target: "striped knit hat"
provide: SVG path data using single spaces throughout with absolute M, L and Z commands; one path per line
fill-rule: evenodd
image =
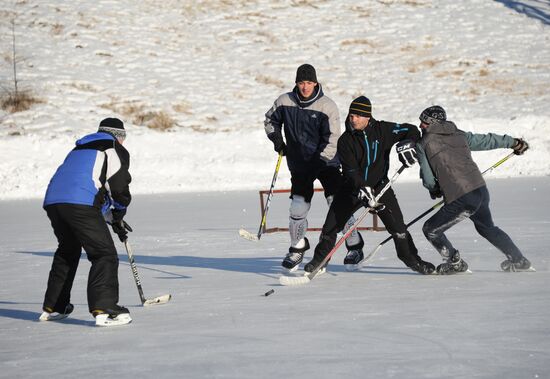
M 371 112 L 372 108 L 370 100 L 364 96 L 361 96 L 352 101 L 349 108 L 349 114 L 355 114 L 364 117 L 371 117 Z
M 101 121 L 99 125 L 98 132 L 104 132 L 110 134 L 116 138 L 125 139 L 126 137 L 126 132 L 123 123 L 120 119 L 116 118 L 106 118 Z

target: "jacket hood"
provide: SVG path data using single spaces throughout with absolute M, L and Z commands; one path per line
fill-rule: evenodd
M 324 95 L 321 84 L 317 82 L 317 85 L 312 96 L 308 99 L 306 100 L 302 100 L 300 96 L 299 91 L 297 86 L 294 87 L 292 91 L 294 101 L 301 107 L 304 108 L 309 106 L 312 104 Z
M 429 126 L 422 130 L 423 133 L 427 133 L 443 135 L 449 135 L 454 133 L 458 130 L 456 126 L 453 122 L 449 121 L 444 121 L 442 122 L 434 122 L 429 125 Z
M 111 134 L 103 132 L 99 132 L 87 135 L 76 141 L 77 146 L 100 140 L 113 140 L 114 142 L 115 138 Z

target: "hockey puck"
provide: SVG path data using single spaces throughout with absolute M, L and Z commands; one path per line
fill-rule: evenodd
M 263 295 L 267 297 L 268 296 L 274 293 L 274 289 L 272 289 L 268 291 Z

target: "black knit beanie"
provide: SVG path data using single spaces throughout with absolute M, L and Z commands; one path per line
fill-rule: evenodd
M 301 82 L 304 81 L 308 81 L 318 83 L 315 69 L 312 65 L 308 64 L 304 64 L 297 68 L 296 78 L 295 83 Z
M 351 114 L 355 114 L 364 117 L 371 117 L 371 111 L 372 109 L 370 100 L 366 97 L 365 96 L 361 96 L 352 101 L 349 108 L 349 113 Z
M 101 121 L 99 125 L 98 132 L 103 132 L 108 133 L 112 135 L 116 138 L 126 139 L 126 133 L 123 122 L 117 118 L 106 118 Z
M 433 122 L 437 122 L 446 121 L 446 113 L 444 109 L 440 106 L 435 105 L 437 106 L 432 106 L 427 108 L 423 111 L 419 117 L 420 121 L 424 123 L 429 125 L 433 123 Z

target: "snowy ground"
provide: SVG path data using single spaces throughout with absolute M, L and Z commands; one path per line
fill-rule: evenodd
M 131 153 L 134 194 L 214 190 L 255 190 L 269 182 L 276 158 L 262 128 L 264 115 L 278 95 L 293 88 L 296 68 L 305 61 L 314 65 L 326 94 L 336 101 L 343 120 L 352 99 L 363 93 L 373 101 L 373 116 L 383 120 L 418 123 L 419 112 L 435 103 L 445 106 L 449 117 L 465 130 L 500 133 L 525 138 L 532 144 L 532 154 L 513 170 L 505 168 L 494 174 L 501 177 L 550 175 L 550 50 L 549 3 L 541 0 L 506 1 L 450 0 L 389 0 L 367 1 L 255 0 L 225 1 L 204 0 L 134 1 L 85 0 L 74 2 L 47 0 L 6 0 L 0 3 L 0 84 L 3 89 L 12 85 L 12 66 L 8 63 L 12 40 L 10 20 L 15 16 L 17 51 L 21 60 L 18 70 L 21 88 L 32 89 L 44 102 L 25 112 L 10 114 L 0 111 L 0 199 L 42 197 L 49 179 L 77 138 L 96 130 L 99 119 L 115 115 L 124 120 L 130 133 L 126 144 Z M 145 127 L 160 114 L 166 114 L 177 125 L 166 133 Z M 279 184 L 288 186 L 290 176 L 283 167 Z M 487 165 L 497 157 L 489 154 L 478 158 Z M 409 172 L 401 180 L 416 180 L 417 172 Z
M 343 251 L 336 254 L 329 273 L 298 289 L 278 285 L 278 268 L 289 237 L 283 233 L 265 235 L 258 244 L 238 238 L 237 229 L 242 226 L 254 232 L 259 222 L 257 193 L 249 192 L 138 196 L 127 218 L 136 231 L 131 236 L 146 297 L 171 292 L 174 298 L 168 305 L 142 309 L 124 254 L 120 256 L 121 303 L 129 306 L 135 322 L 127 326 L 107 329 L 95 328 L 86 307 L 85 285 L 89 263 L 82 259 L 71 298 L 76 307 L 73 317 L 58 323 L 37 322 L 55 243 L 48 221 L 37 200 L 0 201 L 0 278 L 0 378 L 138 377 L 185 378 L 346 378 L 548 378 L 550 374 L 550 329 L 547 317 L 550 311 L 549 206 L 550 177 L 489 180 L 494 217 L 498 225 L 510 234 L 538 270 L 534 273 L 504 273 L 498 268 L 503 256 L 477 235 L 469 221 L 459 224 L 449 234 L 475 273 L 451 277 L 425 277 L 405 269 L 395 257 L 393 246 L 385 245 L 369 267 L 358 273 L 345 273 L 342 263 Z M 424 190 L 415 183 L 397 183 L 395 188 L 407 219 L 412 219 L 433 204 Z M 268 222 L 273 226 L 286 225 L 288 200 L 281 195 L 275 198 Z M 410 229 L 423 257 L 437 263 L 436 255 L 420 234 L 421 222 Z M 321 225 L 326 207 L 318 196 L 310 220 L 313 226 Z M 384 232 L 365 234 L 369 251 L 386 236 Z M 276 292 L 268 298 L 262 295 L 272 287 Z

